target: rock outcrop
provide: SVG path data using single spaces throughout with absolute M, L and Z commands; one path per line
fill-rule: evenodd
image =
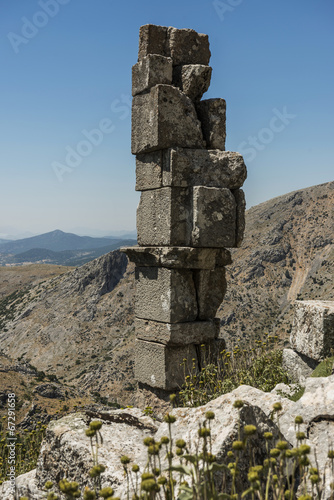
M 241 386 L 232 392 L 222 396 L 202 407 L 194 408 L 176 408 L 171 412 L 177 419 L 172 428 L 173 439 L 181 438 L 187 441 L 191 452 L 195 452 L 198 440 L 198 426 L 202 425 L 207 411 L 214 411 L 215 419 L 212 423 L 212 450 L 220 464 L 227 461 L 226 455 L 238 434 L 239 412 L 232 404 L 237 400 L 242 400 L 245 404 L 240 413 L 241 429 L 245 423 L 257 426 L 257 431 L 252 444 L 258 464 L 266 457 L 266 448 L 263 433 L 269 431 L 287 442 L 290 447 L 298 446 L 294 421 L 296 416 L 302 416 L 303 422 L 298 429 L 306 435 L 305 443 L 311 446 L 310 462 L 315 464 L 315 454 L 320 473 L 326 472 L 326 483 L 322 498 L 329 499 L 332 474 L 330 461 L 327 457 L 328 451 L 333 445 L 332 440 L 334 433 L 334 377 L 307 379 L 305 392 L 299 401 L 294 402 L 277 394 L 275 390 L 269 394 L 248 386 Z M 56 483 L 64 476 L 71 480 L 77 480 L 83 489 L 85 485 L 92 485 L 88 472 L 93 464 L 89 440 L 84 433 L 90 420 L 98 418 L 103 422 L 102 432 L 104 441 L 99 450 L 99 461 L 107 467 L 102 477 L 102 483 L 113 487 L 119 496 L 126 499 L 126 482 L 120 457 L 125 454 L 144 471 L 147 460 L 147 449 L 142 442 L 145 437 L 152 436 L 157 440 L 168 434 L 168 425 L 153 420 L 138 409 L 127 409 L 96 413 L 90 412 L 69 415 L 59 420 L 50 423 L 40 453 L 37 469 L 17 478 L 18 494 L 25 495 L 29 491 L 31 500 L 39 500 L 44 498 L 42 490 L 46 480 L 51 480 Z M 246 473 L 249 465 L 249 458 L 246 454 L 240 463 L 240 488 L 247 487 Z M 271 420 L 273 405 L 279 401 L 283 408 L 278 414 L 279 419 Z M 12 500 L 8 493 L 8 482 L 0 488 L 1 500 Z M 221 487 L 221 476 L 217 475 L 216 479 L 217 487 Z M 162 452 L 162 469 L 166 462 Z

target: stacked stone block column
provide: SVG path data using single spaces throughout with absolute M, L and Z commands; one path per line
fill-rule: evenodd
M 136 157 L 136 190 L 142 191 L 137 213 L 138 246 L 122 249 L 135 264 L 136 294 L 135 314 L 136 340 L 135 374 L 138 381 L 152 387 L 167 390 L 176 390 L 184 381 L 183 359 L 190 366 L 201 367 L 201 344 L 208 344 L 212 350 L 219 333 L 219 320 L 214 316 L 226 293 L 225 266 L 231 263 L 229 248 L 238 246 L 242 240 L 244 228 L 245 199 L 241 187 L 246 177 L 246 169 L 242 155 L 225 150 L 226 124 L 226 104 L 224 99 L 202 100 L 202 96 L 209 88 L 212 70 L 209 65 L 210 55 L 208 36 L 188 29 L 178 29 L 151 25 L 141 26 L 138 63 L 133 66 L 132 152 Z

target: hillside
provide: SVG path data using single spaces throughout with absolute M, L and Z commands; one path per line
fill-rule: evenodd
M 27 362 L 49 374 L 55 374 L 62 383 L 70 384 L 84 394 L 90 391 L 100 394 L 112 402 L 116 399 L 124 404 L 133 404 L 134 400 L 133 355 L 134 343 L 134 274 L 132 265 L 127 265 L 125 255 L 115 251 L 70 272 L 30 287 L 18 295 L 0 302 L 0 343 L 3 353 L 14 361 Z M 294 299 L 334 299 L 333 283 L 334 261 L 333 230 L 334 182 L 284 195 L 252 208 L 246 213 L 246 234 L 242 247 L 233 251 L 233 263 L 227 271 L 228 292 L 219 312 L 222 324 L 221 333 L 226 339 L 247 338 L 267 332 L 277 334 L 283 339 L 287 339 L 291 326 L 291 305 Z
M 80 266 L 116 249 L 120 248 L 122 246 L 130 246 L 135 244 L 135 240 L 109 240 L 106 238 L 103 242 L 111 242 L 103 247 L 72 250 L 55 251 L 43 248 L 35 248 L 13 255 L 6 255 L 0 256 L 0 265 L 20 265 L 33 263 L 59 265 L 64 266 Z
M 0 301 L 0 342 L 2 355 L 9 358 L 7 364 L 14 364 L 17 360 L 21 363 L 28 363 L 47 374 L 56 375 L 59 381 L 79 388 L 83 395 L 88 389 L 98 393 L 103 387 L 105 395 L 109 393 L 112 401 L 124 391 L 124 384 L 118 383 L 126 378 L 126 373 L 132 366 L 131 353 L 127 352 L 128 356 L 124 356 L 123 349 L 124 339 L 133 338 L 132 315 L 133 293 L 133 270 L 130 265 L 126 272 L 127 262 L 125 255 L 116 250 L 74 270 L 38 284 L 23 288 L 20 293 L 14 293 Z M 131 377 L 126 381 L 129 386 L 133 381 Z
M 227 278 L 228 288 L 224 301 L 219 310 L 222 325 L 221 332 L 226 337 L 242 337 L 246 338 L 250 335 L 261 335 L 265 332 L 276 334 L 281 338 L 287 338 L 290 331 L 292 320 L 292 302 L 296 299 L 334 299 L 333 277 L 334 273 L 334 181 L 284 195 L 251 208 L 246 214 L 246 226 L 245 237 L 241 247 L 232 251 L 233 264 L 227 268 Z

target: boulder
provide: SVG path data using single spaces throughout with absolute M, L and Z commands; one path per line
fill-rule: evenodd
M 299 401 L 294 402 L 274 393 L 266 393 L 248 386 L 243 386 L 198 408 L 177 408 L 172 411 L 177 420 L 172 426 L 173 440 L 181 438 L 186 441 L 191 452 L 195 452 L 198 441 L 198 426 L 203 425 L 206 411 L 215 412 L 215 419 L 211 424 L 212 451 L 217 457 L 218 462 L 222 463 L 227 460 L 226 455 L 238 434 L 239 413 L 232 405 L 237 400 L 243 400 L 245 404 L 240 413 L 242 431 L 244 424 L 253 424 L 258 428 L 253 443 L 256 462 L 260 464 L 267 455 L 265 443 L 261 436 L 266 431 L 273 432 L 275 439 L 279 436 L 291 446 L 297 446 L 295 421 L 295 416 L 302 416 L 304 421 L 300 426 L 300 430 L 306 432 L 306 443 L 311 446 L 311 463 L 315 464 L 314 452 L 316 452 L 319 470 L 326 472 L 325 490 L 322 496 L 324 500 L 329 500 L 331 494 L 329 485 L 333 480 L 330 461 L 327 456 L 334 430 L 334 375 L 326 378 L 307 378 L 305 392 Z M 154 421 L 140 410 L 127 408 L 113 411 L 70 415 L 49 424 L 41 450 L 36 470 L 19 477 L 17 481 L 19 495 L 26 495 L 29 487 L 31 500 L 41 500 L 43 486 L 48 479 L 56 483 L 67 474 L 68 479 L 78 481 L 83 489 L 85 485 L 92 485 L 88 472 L 92 465 L 90 443 L 84 432 L 90 419 L 98 418 L 103 421 L 102 433 L 103 441 L 99 449 L 99 462 L 107 467 L 102 476 L 102 485 L 114 487 L 116 496 L 126 496 L 126 487 L 123 468 L 119 460 L 122 455 L 128 455 L 132 462 L 138 464 L 142 473 L 147 463 L 147 450 L 143 444 L 143 438 L 152 435 L 158 440 L 169 432 L 167 424 Z M 241 456 L 239 464 L 241 471 L 238 477 L 238 487 L 243 490 L 249 486 L 246 476 L 250 459 L 247 453 Z M 0 499 L 5 500 L 13 500 L 8 494 L 8 481 L 0 487 Z M 283 408 L 278 413 L 278 420 L 271 420 L 273 403 L 280 402 Z M 219 472 L 215 478 L 217 487 L 221 487 L 222 479 Z M 162 469 L 166 467 L 166 461 L 162 453 Z
M 306 378 L 310 376 L 312 372 L 315 368 L 317 363 L 310 359 L 305 356 L 299 354 L 292 349 L 286 348 L 283 351 L 282 365 L 284 369 L 289 375 L 294 382 L 297 382 L 303 385 L 305 384 Z
M 295 301 L 295 309 L 293 326 L 290 336 L 290 341 L 291 347 L 300 353 L 316 361 L 321 361 L 326 357 L 330 356 L 331 349 L 334 349 L 334 301 L 308 300 L 310 301 Z

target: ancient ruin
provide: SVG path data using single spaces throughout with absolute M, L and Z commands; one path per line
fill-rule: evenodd
M 307 300 L 303 301 L 297 300 L 294 304 L 294 319 L 292 329 L 290 336 L 290 348 L 283 349 L 283 366 L 294 381 L 305 384 L 306 378 L 310 376 L 312 372 L 320 362 L 329 357 L 334 355 L 334 301 L 314 300 Z
M 219 333 L 219 320 L 214 316 L 226 292 L 225 266 L 231 263 L 229 248 L 238 246 L 242 241 L 245 222 L 245 197 L 241 188 L 246 178 L 246 167 L 240 153 L 225 151 L 226 123 L 226 102 L 222 98 L 201 100 L 203 95 L 209 88 L 212 70 L 209 65 L 210 53 L 208 36 L 189 29 L 178 29 L 146 24 L 140 28 L 138 63 L 133 66 L 132 77 L 133 108 L 132 113 L 132 152 L 136 157 L 136 190 L 141 191 L 141 197 L 137 212 L 138 246 L 123 249 L 136 266 L 135 276 L 136 280 L 136 348 L 135 373 L 138 381 L 151 387 L 167 390 L 175 390 L 184 382 L 184 363 L 201 367 L 201 344 L 210 344 L 212 349 Z

